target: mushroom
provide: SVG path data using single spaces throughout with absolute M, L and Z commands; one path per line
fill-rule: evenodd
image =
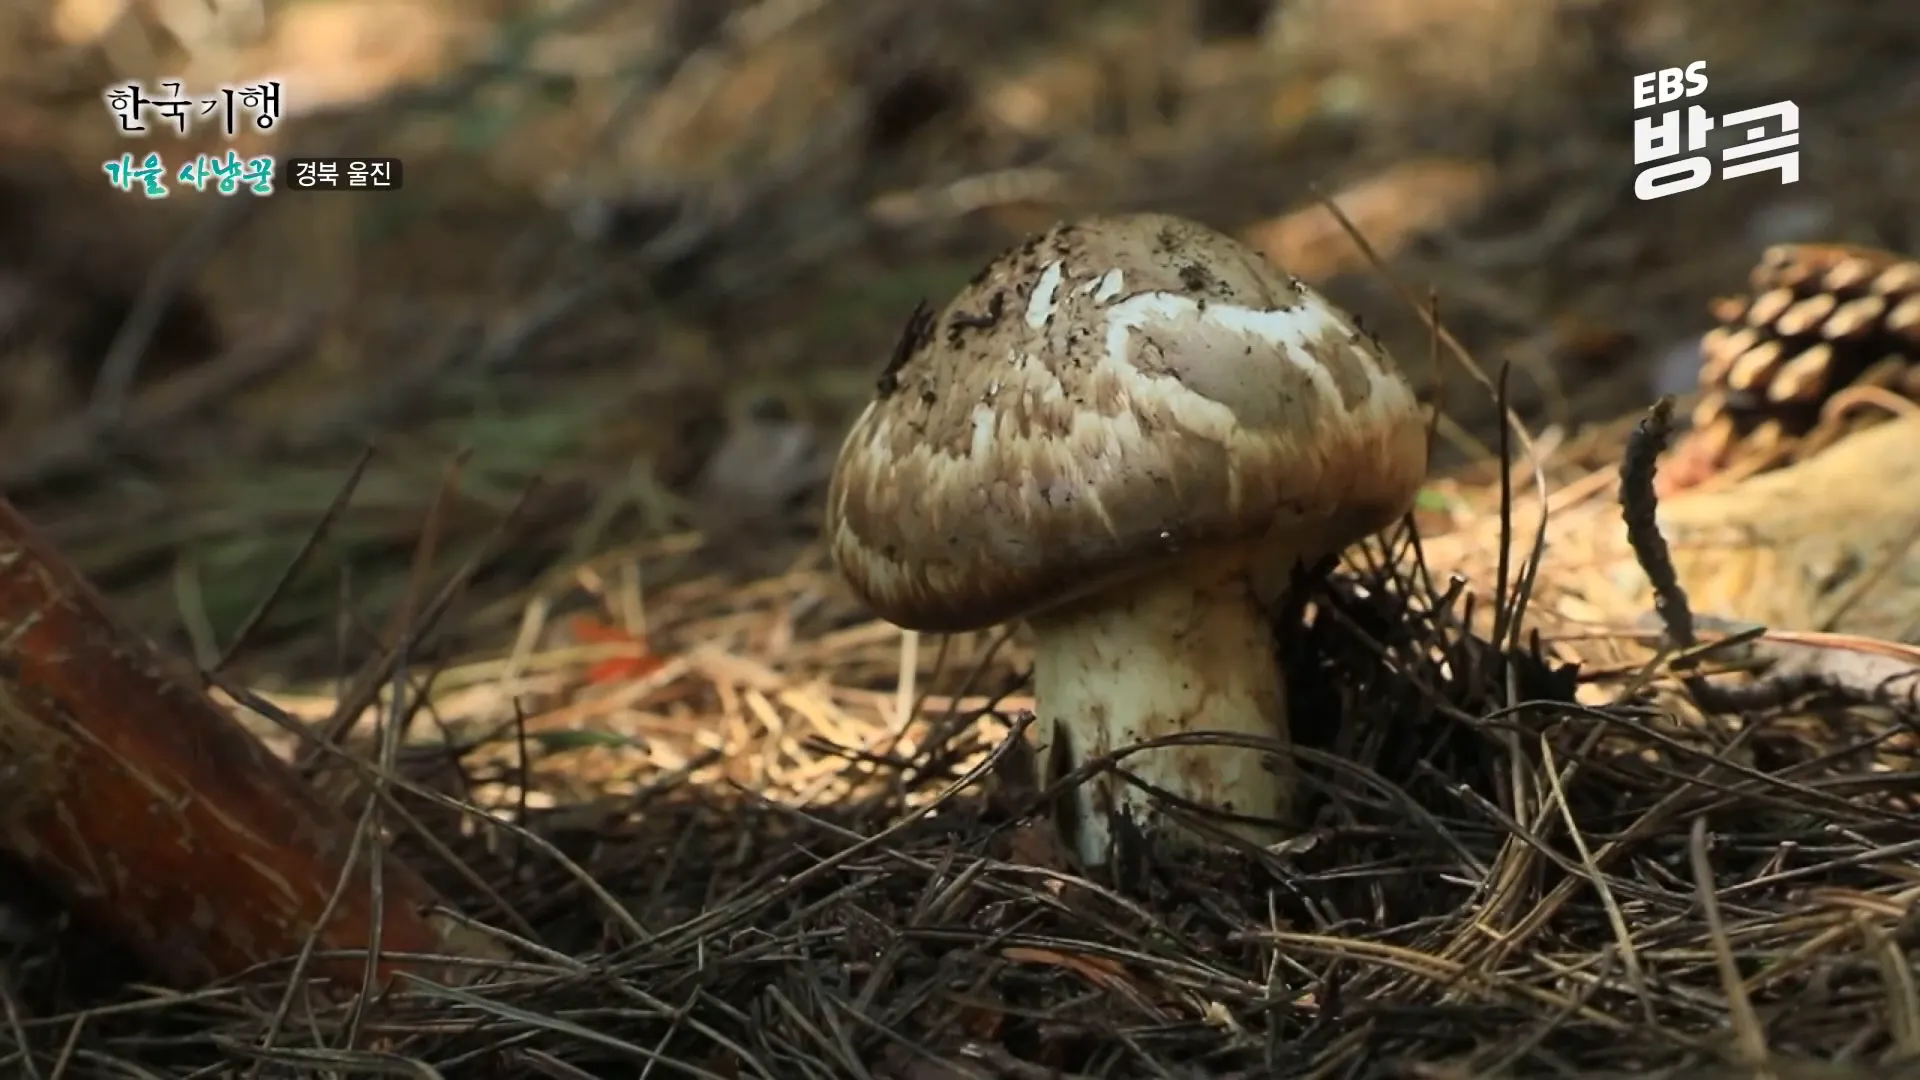
M 1031 630 L 1039 748 L 1052 777 L 1143 740 L 1200 730 L 1259 737 L 1267 749 L 1191 743 L 1136 751 L 1120 765 L 1150 786 L 1230 818 L 1219 826 L 1252 842 L 1284 839 L 1298 782 L 1289 747 L 1286 683 L 1275 653 L 1271 611 L 1300 565 L 1312 566 L 1409 512 L 1427 470 L 1426 422 L 1410 386 L 1380 344 L 1319 294 L 1229 236 L 1172 215 L 1130 214 L 1062 224 L 993 260 L 940 312 L 917 308 L 871 401 L 846 436 L 830 483 L 825 534 L 835 563 L 859 598 L 882 618 L 911 631 L 960 632 L 1023 619 Z M 1203 830 L 1183 829 L 1147 792 L 1108 769 L 1074 789 L 1057 820 L 1086 865 L 1109 862 L 1122 817 L 1144 836 L 1203 843 Z

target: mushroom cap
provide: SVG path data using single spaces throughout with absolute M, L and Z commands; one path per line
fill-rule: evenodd
M 1183 559 L 1266 545 L 1301 560 L 1319 559 L 1387 526 L 1410 509 L 1427 470 L 1427 425 L 1414 393 L 1382 346 L 1325 298 L 1227 235 L 1174 216 L 1132 213 L 1062 224 L 995 259 L 938 313 L 917 309 L 872 400 L 842 444 L 828 494 L 826 529 L 831 556 L 855 592 L 881 617 L 911 630 L 960 631 L 1025 617 Z

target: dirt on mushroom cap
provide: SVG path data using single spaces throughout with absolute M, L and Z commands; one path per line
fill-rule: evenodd
M 937 314 L 917 311 L 871 403 L 848 434 L 828 497 L 827 530 L 834 558 L 858 593 L 887 619 L 917 630 L 960 630 L 1004 621 L 1099 588 L 1200 547 L 1260 543 L 1289 534 L 1305 558 L 1332 551 L 1386 525 L 1408 508 L 1426 471 L 1426 433 L 1422 413 L 1406 380 L 1376 342 L 1329 302 L 1237 241 L 1204 226 L 1162 214 L 1090 218 L 1056 227 L 994 260 Z

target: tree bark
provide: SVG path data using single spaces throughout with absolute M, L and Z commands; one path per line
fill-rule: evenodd
M 431 910 L 441 903 L 432 888 L 370 835 L 347 867 L 356 824 L 317 796 L 299 777 L 207 696 L 186 666 L 114 620 L 100 594 L 61 558 L 8 502 L 0 498 L 0 843 L 92 925 L 115 935 L 176 988 L 198 986 L 296 955 L 312 934 L 317 951 L 368 949 L 377 923 L 383 957 L 375 976 L 381 985 L 408 962 L 383 958 L 391 951 L 486 959 L 501 955 L 494 942 Z M 356 988 L 366 971 L 364 958 L 315 958 L 308 971 Z M 380 892 L 371 889 L 370 863 L 381 859 Z

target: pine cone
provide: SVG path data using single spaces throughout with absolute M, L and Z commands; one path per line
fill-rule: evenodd
M 1703 337 L 1699 403 L 1693 413 L 1691 430 L 1677 442 L 1661 473 L 1664 490 L 1680 490 L 1721 472 L 1751 473 L 1809 455 L 1850 430 L 1885 417 L 1883 410 L 1836 410 L 1835 396 L 1854 387 L 1875 387 L 1904 399 L 1920 401 L 1920 261 L 1881 250 L 1839 245 L 1779 245 L 1768 249 L 1751 275 L 1752 294 L 1716 299 L 1710 309 L 1718 324 Z

